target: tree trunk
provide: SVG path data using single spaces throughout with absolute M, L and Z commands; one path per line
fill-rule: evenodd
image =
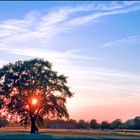
M 35 123 L 36 118 L 34 117 L 36 116 L 32 115 L 30 116 L 31 122 L 31 133 L 36 133 L 34 132 L 38 131 L 38 129 Z

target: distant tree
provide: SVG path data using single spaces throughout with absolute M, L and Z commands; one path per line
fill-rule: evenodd
M 110 122 L 110 127 L 113 129 L 119 129 L 122 123 L 122 120 L 118 119 L 114 120 L 111 124 Z
M 104 129 L 110 129 L 110 125 L 109 122 L 105 121 L 104 121 L 102 122 L 101 123 L 101 127 L 102 131 Z
M 8 120 L 2 117 L 0 117 L 0 127 L 4 127 L 8 125 Z
M 124 127 L 127 129 L 134 129 L 134 123 L 133 119 L 131 119 L 127 120 L 124 124 Z
M 76 120 L 72 119 L 68 119 L 70 120 L 67 120 L 67 122 L 74 124 L 76 124 Z
M 40 127 L 45 128 L 49 128 L 51 121 L 49 118 L 45 118 L 44 121 L 43 125 Z
M 126 122 L 122 122 L 120 126 L 120 129 L 127 129 L 127 127 L 125 123 Z
M 74 127 L 75 129 L 77 125 L 77 124 L 76 120 L 72 119 L 69 119 L 69 120 L 65 122 L 72 124 Z
M 99 123 L 94 119 L 93 118 L 90 122 L 90 127 L 94 129 L 100 128 L 99 127 Z
M 69 129 L 69 128 L 73 128 L 73 129 L 77 128 L 77 124 L 76 120 L 71 119 L 65 120 L 57 120 L 59 119 L 55 120 L 45 119 L 45 123 L 44 123 L 43 127 L 49 128 L 53 128 L 53 126 L 57 125 L 59 127 L 64 128 L 62 127 Z
M 89 126 L 88 122 L 86 122 L 83 120 L 79 120 L 77 124 L 77 128 L 84 129 L 89 128 Z
M 136 117 L 132 120 L 134 121 L 134 125 L 133 128 L 136 129 L 140 129 L 140 117 Z
M 133 118 L 135 119 L 131 119 L 127 120 L 124 124 L 123 122 L 124 125 L 124 128 L 129 129 L 140 129 L 140 117 L 139 116 L 137 117 Z
M 72 97 L 73 93 L 68 89 L 70 88 L 66 85 L 67 83 L 67 79 L 64 75 L 60 75 L 55 71 L 52 70 L 52 66 L 48 61 L 41 59 L 31 59 L 33 60 L 25 61 L 18 61 L 14 63 L 10 63 L 4 66 L 0 70 L 0 104 L 1 112 L 4 112 L 3 115 L 12 117 L 11 118 L 11 119 L 15 118 L 15 116 L 20 120 L 19 122 L 24 124 L 25 125 L 29 124 L 31 121 L 31 133 L 35 133 L 38 129 L 36 123 L 41 122 L 43 123 L 43 118 L 47 117 L 54 118 L 64 118 L 62 117 L 68 118 L 69 116 L 65 105 L 67 96 L 68 98 Z

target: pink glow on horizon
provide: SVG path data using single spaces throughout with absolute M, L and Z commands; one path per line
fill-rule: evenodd
M 110 122 L 116 119 L 121 119 L 123 122 L 129 119 L 135 118 L 135 117 L 140 115 L 140 111 L 138 106 L 136 105 L 131 106 L 133 105 L 128 106 L 130 105 L 125 106 L 127 105 L 122 106 L 124 105 L 120 106 L 102 106 L 88 107 L 84 107 L 80 109 L 77 110 L 79 111 L 73 110 L 71 110 L 70 113 L 70 118 L 72 118 L 78 120 L 83 119 L 87 121 L 90 121 L 91 119 L 95 119 L 99 122 L 101 122 L 105 120 L 105 121 L 109 121 Z

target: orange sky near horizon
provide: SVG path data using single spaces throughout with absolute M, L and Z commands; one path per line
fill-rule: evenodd
M 139 110 L 137 105 L 129 106 L 123 105 L 125 106 L 121 105 L 123 106 L 102 106 L 88 107 L 84 107 L 79 109 L 78 107 L 77 111 L 75 108 L 75 110 L 69 109 L 70 117 L 70 118 L 75 119 L 78 121 L 78 120 L 83 119 L 87 121 L 90 121 L 91 119 L 95 119 L 99 122 L 106 121 L 111 122 L 116 119 L 120 119 L 124 122 L 128 120 L 128 119 L 132 119 L 136 117 L 137 116 L 139 116 L 140 112 L 140 110 Z
M 78 99 L 76 92 L 75 94 L 72 98 L 67 100 L 67 104 L 66 104 L 70 117 L 70 118 L 78 120 L 83 119 L 87 121 L 90 121 L 91 119 L 95 119 L 99 122 L 105 121 L 109 121 L 110 122 L 116 119 L 120 119 L 124 122 L 129 119 L 133 119 L 134 118 L 140 114 L 139 106 L 139 101 L 140 99 L 138 95 L 133 97 L 132 96 L 125 98 L 111 98 L 101 97 L 105 100 L 98 100 L 98 98 L 96 96 L 95 98 L 91 96 L 92 97 L 88 97 L 85 93 L 85 96 L 83 96 L 83 101 L 82 99 Z M 96 100 L 97 102 L 93 101 Z M 95 99 L 97 98 L 97 100 Z

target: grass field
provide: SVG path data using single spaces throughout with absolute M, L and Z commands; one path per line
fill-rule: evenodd
M 40 128 L 39 133 L 35 134 L 30 134 L 29 131 L 30 131 L 29 128 L 13 128 L 7 127 L 9 128 L 0 128 L 0 139 L 41 139 L 67 139 L 90 139 L 99 140 L 97 139 L 106 140 L 130 140 L 128 139 L 135 140 L 140 140 L 140 131 L 132 130 L 131 131 L 127 130 L 118 130 L 114 131 L 108 130 L 100 131 L 102 130 L 76 130 L 58 129 L 41 129 Z

